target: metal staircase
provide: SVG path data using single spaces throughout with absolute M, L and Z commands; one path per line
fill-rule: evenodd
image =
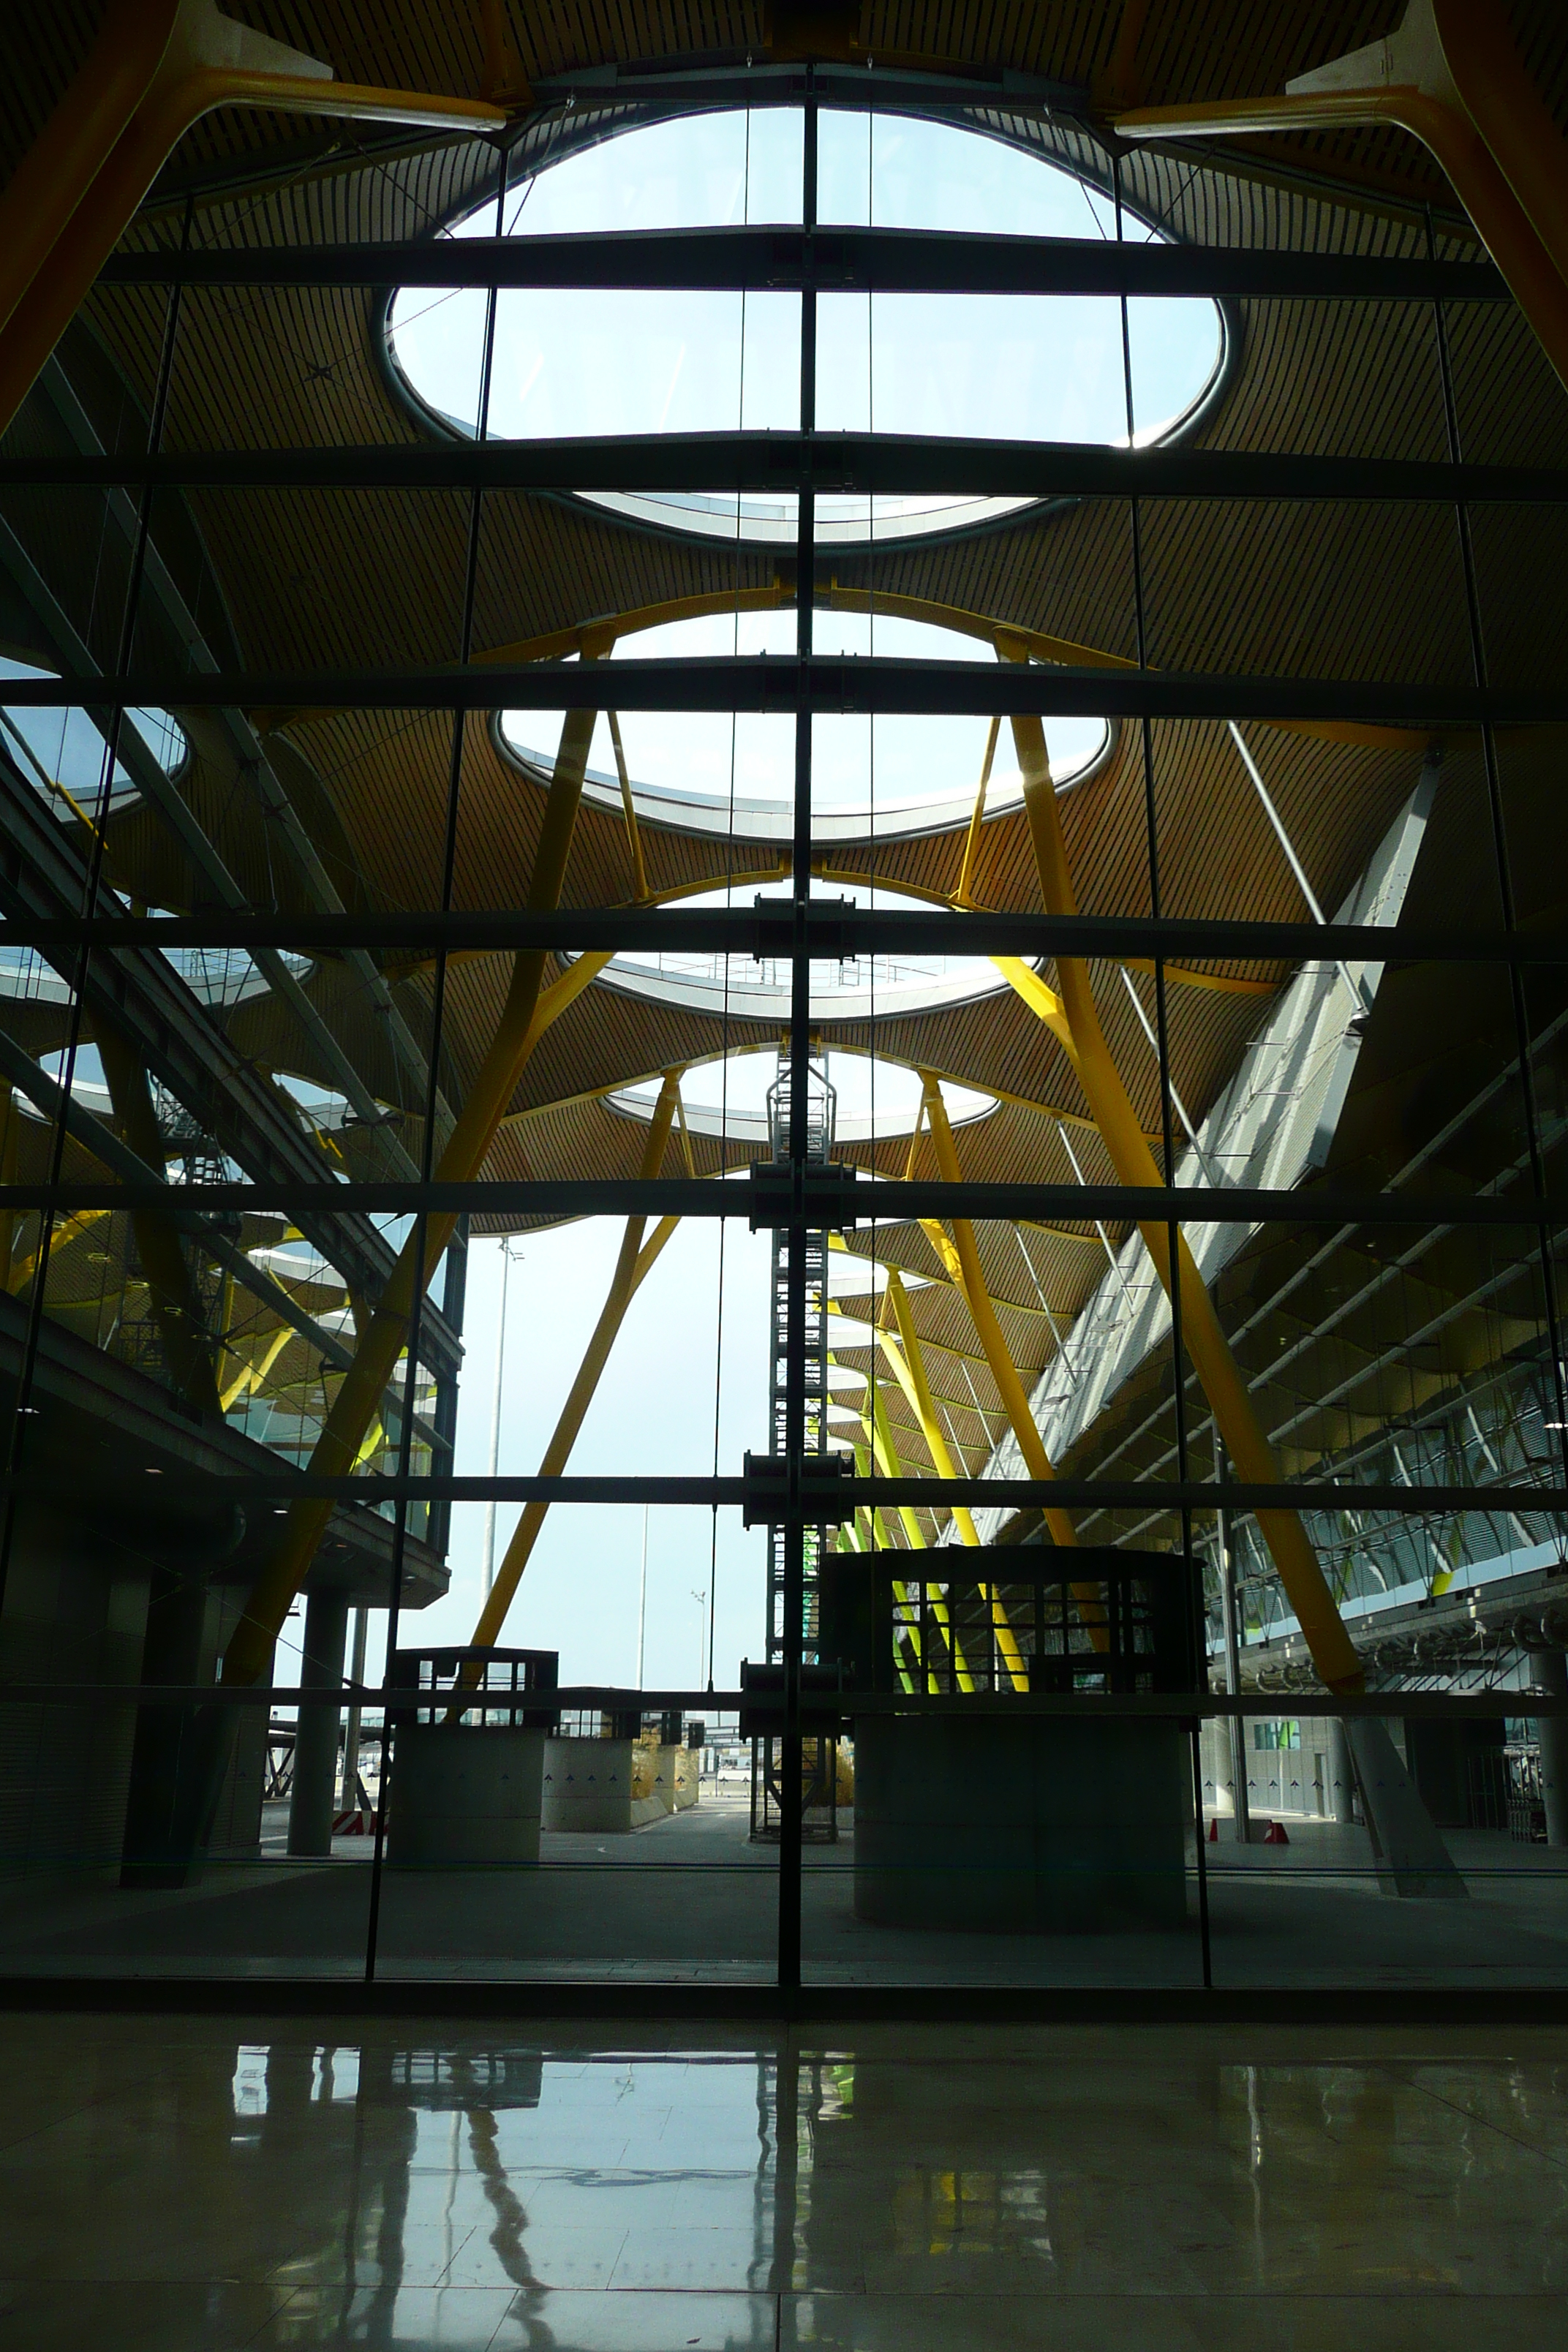
M 821 1455 L 828 1451 L 828 1235 L 825 1230 L 805 1233 L 805 1452 Z M 786 1364 L 789 1332 L 790 1234 L 786 1227 L 774 1228 L 772 1256 L 770 1390 L 770 1454 L 782 1460 L 786 1451 Z M 833 1741 L 809 1743 L 804 1791 L 806 1835 L 832 1835 L 835 1760 Z M 808 1068 L 806 1162 L 812 1168 L 826 1168 L 834 1143 L 837 1097 L 821 1064 L 812 1060 Z M 753 1741 L 752 1835 L 760 1838 L 778 1837 L 777 1740 Z M 783 1658 L 785 1634 L 785 1528 L 778 1524 L 769 1528 L 766 1658 L 771 1664 Z M 803 1657 L 807 1665 L 817 1661 L 820 1564 L 828 1538 L 827 1529 L 808 1527 L 805 1531 Z M 791 1160 L 790 1109 L 792 1069 L 790 1051 L 784 1046 L 766 1101 L 771 1150 L 773 1164 L 785 1167 Z M 813 1825 L 826 1809 L 826 1828 Z

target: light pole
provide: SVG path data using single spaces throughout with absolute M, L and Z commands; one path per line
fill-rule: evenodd
M 510 1238 L 501 1238 L 501 1278 L 494 1360 L 489 1454 L 489 1475 L 493 1479 L 498 1473 L 504 1366 L 504 1346 L 508 1283 L 511 1255 Z M 488 1601 L 493 1583 L 497 1505 L 493 1495 L 485 1507 L 482 1568 L 482 1596 Z

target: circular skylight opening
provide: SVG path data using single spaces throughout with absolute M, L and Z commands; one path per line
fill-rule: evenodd
M 824 1076 L 834 1097 L 834 1144 L 837 1149 L 913 1135 L 920 1119 L 923 1083 L 916 1071 L 879 1056 L 832 1051 L 813 1056 L 814 1092 L 820 1094 Z M 767 1096 L 780 1079 L 780 1062 L 775 1050 L 740 1052 L 689 1071 L 682 1080 L 683 1108 L 689 1132 L 747 1146 L 767 1146 L 772 1139 Z M 970 1123 L 987 1116 L 997 1107 L 992 1095 L 943 1079 L 940 1089 L 952 1125 Z M 650 1122 L 663 1081 L 653 1076 L 606 1097 L 611 1110 Z
M 928 954 L 865 956 L 811 964 L 810 1018 L 821 1022 L 877 1020 L 915 1014 L 1000 992 L 1006 984 L 988 958 Z M 788 1024 L 791 1008 L 791 971 L 788 961 L 758 960 L 740 954 L 684 952 L 655 953 L 641 950 L 616 954 L 595 982 L 636 996 L 736 1022 L 752 1020 Z M 843 884 L 827 878 L 813 881 L 812 898 L 882 909 L 902 908 L 933 911 L 929 902 L 893 889 Z M 679 901 L 679 908 L 752 907 L 756 898 L 780 898 L 780 892 L 720 888 Z
M 223 1010 L 268 993 L 272 983 L 249 954 L 243 949 L 175 946 L 157 951 L 202 1003 L 213 1010 Z M 0 945 L 0 996 L 32 1002 L 68 1004 L 74 993 L 69 981 L 37 950 L 28 948 Z M 285 950 L 279 959 L 301 982 L 310 975 L 310 959 Z
M 1125 446 L 1128 428 L 1121 303 L 1116 298 L 826 293 L 817 298 L 816 429 Z M 499 294 L 489 435 L 503 439 L 798 428 L 800 297 L 792 293 L 508 289 Z M 797 110 L 733 110 L 635 127 L 541 167 L 507 200 L 506 233 L 529 236 L 799 222 L 803 121 Z M 819 220 L 826 224 L 1075 240 L 1115 238 L 1114 206 L 1069 171 L 1026 148 L 947 122 L 826 109 L 819 117 Z M 1135 443 L 1159 443 L 1189 425 L 1223 380 L 1227 338 L 1223 312 L 1209 299 L 1133 298 L 1128 304 Z M 387 348 L 396 375 L 428 419 L 464 437 L 475 434 L 487 293 L 403 289 L 387 309 Z M 965 530 L 1029 501 L 956 495 L 894 498 L 822 493 L 816 499 L 816 540 L 824 546 Z M 792 542 L 797 528 L 794 497 L 597 493 L 584 482 L 582 494 L 639 520 L 731 541 Z M 453 236 L 494 235 L 497 208 L 489 201 L 444 232 Z M 1123 212 L 1123 236 L 1149 243 L 1157 232 Z
M 812 724 L 813 835 L 817 842 L 888 841 L 967 826 L 984 775 L 984 817 L 1002 816 L 1021 804 L 1022 790 L 1007 728 L 998 730 L 985 775 L 991 725 L 984 717 L 824 714 Z M 668 830 L 783 843 L 792 839 L 795 722 L 787 713 L 626 712 L 618 720 L 628 785 L 639 820 Z M 720 658 L 794 652 L 796 616 L 778 612 L 710 615 L 655 626 L 618 640 L 613 653 L 638 658 Z M 814 617 L 814 644 L 822 654 L 935 660 L 994 661 L 992 648 L 958 631 L 899 617 L 835 611 L 825 605 Z M 1059 791 L 1082 781 L 1104 762 L 1113 738 L 1104 719 L 1052 717 L 1044 721 L 1054 779 Z M 501 712 L 497 727 L 503 749 L 543 782 L 551 776 L 564 715 L 557 711 Z M 590 752 L 584 797 L 619 813 L 624 805 L 609 719 L 600 716 Z
M 0 703 L 0 749 L 15 769 L 63 821 L 93 823 L 102 812 L 108 716 L 79 709 L 11 708 Z M 112 814 L 139 800 L 142 788 L 136 771 L 150 760 L 171 778 L 184 766 L 189 746 L 184 730 L 166 710 L 140 709 L 125 711 L 108 796 L 108 812 Z M 0 655 L 0 692 L 5 680 L 37 680 L 58 676 L 58 672 Z

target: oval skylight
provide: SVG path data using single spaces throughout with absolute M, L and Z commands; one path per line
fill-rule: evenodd
M 177 947 L 158 950 L 201 1003 L 213 1009 L 226 1009 L 268 992 L 272 984 L 247 950 L 237 948 Z M 66 977 L 37 950 L 28 948 L 0 946 L 0 996 L 43 1003 L 69 1003 L 74 989 Z M 281 960 L 301 981 L 310 974 L 311 960 L 290 951 L 281 951 Z
M 813 1056 L 814 1074 L 825 1074 L 836 1097 L 834 1132 L 836 1148 L 912 1135 L 919 1119 L 923 1083 L 916 1071 L 886 1059 L 845 1051 Z M 780 1075 L 776 1051 L 737 1053 L 689 1071 L 681 1085 L 687 1127 L 691 1133 L 749 1146 L 769 1143 L 768 1094 Z M 957 1126 L 984 1118 L 996 1108 L 994 1096 L 943 1079 L 940 1087 L 951 1124 Z M 654 1076 L 606 1097 L 611 1109 L 646 1121 L 651 1119 L 662 1081 Z
M 0 746 L 13 766 L 64 821 L 93 821 L 101 811 L 108 718 L 83 709 L 11 708 L 0 704 Z M 177 774 L 189 749 L 184 730 L 169 713 L 159 709 L 126 711 L 107 802 L 110 814 L 139 799 L 142 789 L 136 772 L 143 760 L 153 760 L 167 776 Z M 34 680 L 54 677 L 55 671 L 0 655 L 0 680 Z
M 990 722 L 984 717 L 825 714 L 813 726 L 813 835 L 819 842 L 888 841 L 968 825 L 984 769 Z M 628 782 L 639 820 L 671 830 L 781 843 L 792 838 L 795 724 L 788 713 L 626 713 L 618 720 Z M 640 658 L 725 657 L 794 652 L 796 618 L 791 610 L 705 616 L 657 626 L 618 640 L 613 654 Z M 993 650 L 973 637 L 920 621 L 818 609 L 813 640 L 819 653 L 917 659 L 994 661 Z M 1059 791 L 1083 779 L 1103 761 L 1112 739 L 1103 719 L 1052 718 L 1045 722 L 1054 779 Z M 552 774 L 563 714 L 516 709 L 500 714 L 499 732 L 504 749 L 542 779 Z M 584 796 L 619 812 L 624 804 L 608 718 L 597 721 Z M 985 790 L 984 816 L 996 817 L 1019 805 L 1023 793 L 1005 727 L 998 733 Z
M 1120 303 L 1115 298 L 825 293 L 818 298 L 817 428 L 1124 446 L 1128 430 Z M 797 428 L 800 299 L 793 293 L 532 290 L 500 293 L 489 434 L 499 438 Z M 735 110 L 632 128 L 538 169 L 508 200 L 506 233 L 526 236 L 799 221 L 802 118 L 793 110 Z M 948 122 L 830 110 L 819 116 L 819 217 L 825 223 L 1062 239 L 1115 238 L 1114 208 L 1075 174 L 1024 148 Z M 1223 314 L 1211 300 L 1136 298 L 1128 304 L 1136 443 L 1165 440 L 1191 420 L 1221 378 L 1226 344 Z M 415 402 L 450 432 L 474 434 L 487 294 L 407 289 L 396 293 L 387 312 L 388 352 Z M 820 493 L 815 525 L 819 544 L 852 543 L 966 528 L 1027 502 L 953 495 L 879 499 Z M 794 498 L 599 493 L 597 502 L 643 520 L 721 538 L 786 542 L 796 535 Z M 496 208 L 490 201 L 445 232 L 453 236 L 494 235 Z M 1146 243 L 1156 232 L 1123 213 L 1124 236 Z
M 994 992 L 1005 985 L 990 959 L 951 955 L 878 955 L 811 965 L 810 1011 L 813 1021 L 873 1020 L 913 1014 Z M 788 1023 L 791 1003 L 790 963 L 721 953 L 652 952 L 641 950 L 615 955 L 595 984 L 722 1018 Z M 931 912 L 929 903 L 897 890 L 839 883 L 826 877 L 813 883 L 813 898 L 880 908 L 914 908 Z M 749 909 L 756 898 L 782 898 L 782 890 L 719 889 L 678 901 L 682 908 L 732 906 Z

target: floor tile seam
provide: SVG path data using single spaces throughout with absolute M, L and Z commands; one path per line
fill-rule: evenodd
M 1332 2290 L 1307 2296 L 1279 2289 L 1245 2296 L 1177 2288 L 1163 2293 L 1159 2300 L 1171 2305 L 1206 2308 L 1217 2303 L 1288 2305 L 1293 2309 L 1302 2303 L 1343 2305 L 1441 2304 L 1446 2307 L 1489 2305 L 1531 2307 L 1562 2305 L 1568 2310 L 1568 2290 L 1501 2288 L 1486 2294 L 1439 2290 L 1383 2291 Z M 922 2296 L 901 2290 L 861 2290 L 795 2286 L 782 2291 L 782 2298 L 793 2304 L 814 2302 L 903 2307 L 914 2302 L 969 2303 L 1037 2310 L 1039 2299 L 1021 2292 L 984 2289 L 970 2296 Z M 1144 2305 L 1152 2299 L 1147 2293 L 1109 2289 L 1085 2291 L 1071 2300 L 1110 2305 Z
M 124 2097 L 161 2078 L 153 2075 L 133 2084 L 121 2084 L 97 2096 L 85 2098 L 79 2105 L 67 2109 L 14 2139 L 0 2138 L 0 2158 L 8 2156 L 15 2150 L 25 2147 L 106 2104 Z
M 1510 2146 L 1535 2158 L 1554 2171 L 1560 2172 L 1568 2168 L 1568 2156 L 1557 2156 L 1534 2145 L 1486 2116 L 1479 2115 L 1426 2084 L 1409 2080 L 1407 2086 L 1450 2113 L 1479 2126 Z M 1389 2072 L 1397 2071 L 1390 2065 Z

